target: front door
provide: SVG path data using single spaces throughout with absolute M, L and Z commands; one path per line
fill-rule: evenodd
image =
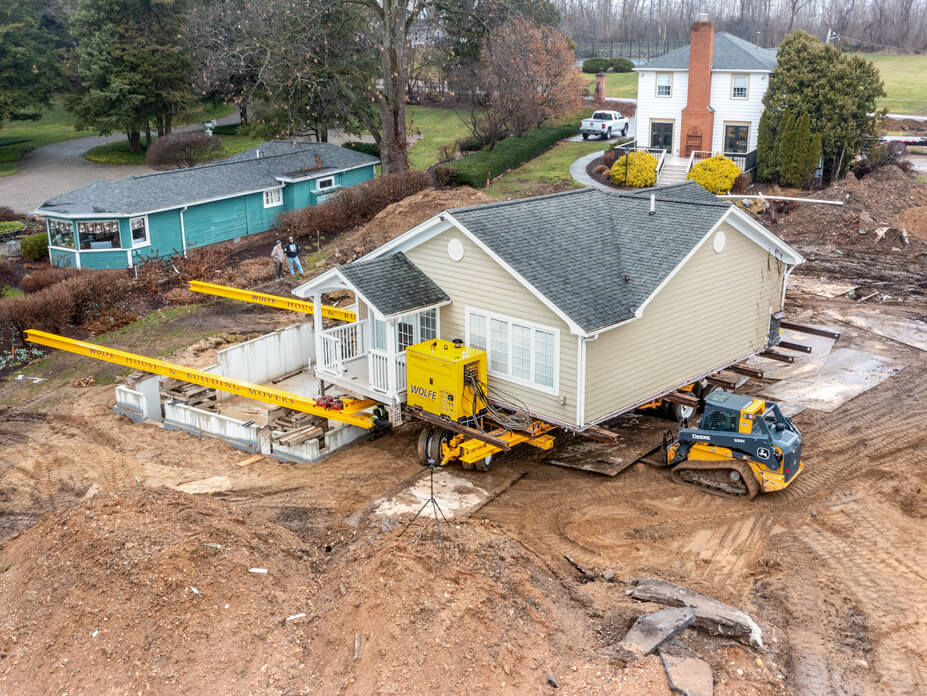
M 651 122 L 651 131 L 650 146 L 653 148 L 662 149 L 671 152 L 673 147 L 673 128 L 674 124 L 671 122 Z

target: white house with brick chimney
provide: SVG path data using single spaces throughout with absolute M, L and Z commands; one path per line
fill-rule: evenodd
M 669 156 L 666 169 L 681 167 L 680 159 L 686 159 L 686 165 L 720 151 L 730 156 L 745 170 L 752 165 L 753 157 L 748 157 L 756 148 L 758 124 L 764 107 L 762 101 L 769 84 L 770 75 L 776 66 L 776 49 L 765 49 L 726 32 L 718 32 L 704 14 L 691 27 L 690 44 L 659 57 L 634 69 L 639 74 L 637 104 L 637 127 L 636 138 L 638 146 L 665 149 Z

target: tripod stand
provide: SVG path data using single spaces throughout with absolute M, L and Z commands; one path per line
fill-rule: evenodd
M 450 527 L 450 524 L 440 507 L 434 495 L 434 478 L 435 464 L 432 462 L 429 467 L 430 471 L 430 495 L 429 499 L 425 501 L 419 510 L 415 515 L 407 524 L 399 535 L 400 538 L 430 504 L 433 511 L 439 539 L 442 551 L 442 555 L 446 555 L 442 532 L 440 527 L 441 523 L 439 517 Z M 416 540 L 416 546 L 425 530 L 424 525 Z

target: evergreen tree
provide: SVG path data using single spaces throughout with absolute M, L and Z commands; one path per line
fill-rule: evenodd
M 145 131 L 150 140 L 150 124 L 154 123 L 160 136 L 170 134 L 175 116 L 191 104 L 189 49 L 185 40 L 186 15 L 190 0 L 83 0 L 70 22 L 73 36 L 77 39 L 77 85 L 69 104 L 78 118 L 78 126 L 94 127 L 104 134 L 120 130 L 125 132 L 133 152 L 141 149 L 140 132 Z
M 821 159 L 822 149 L 822 138 L 820 133 L 815 133 L 812 138 L 811 143 L 808 149 L 807 158 L 805 164 L 805 171 L 807 172 L 806 181 L 810 182 L 811 178 L 818 167 Z
M 811 143 L 810 120 L 807 113 L 803 113 L 794 123 L 793 130 L 792 145 L 788 153 L 788 159 L 781 164 L 781 179 L 783 183 L 797 187 L 803 186 L 810 177 L 811 172 L 807 172 L 807 165 Z
M 758 130 L 756 169 L 756 177 L 758 181 L 771 181 L 777 173 L 776 150 L 776 142 L 768 113 L 764 110 L 759 123 Z
M 788 169 L 794 149 L 794 143 L 796 126 L 795 119 L 791 110 L 786 109 L 776 134 L 775 152 L 774 156 L 779 180 L 784 180 L 787 176 Z
M 877 125 L 884 112 L 877 109 L 877 99 L 885 94 L 878 70 L 872 63 L 857 55 L 844 54 L 832 45 L 822 43 L 816 38 L 802 31 L 798 31 L 785 38 L 777 52 L 777 67 L 772 74 L 763 102 L 773 119 L 786 107 L 809 115 L 811 131 L 821 135 L 825 177 L 829 179 L 843 175 L 866 136 L 875 135 Z

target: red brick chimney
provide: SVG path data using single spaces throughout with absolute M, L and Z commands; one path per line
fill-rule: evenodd
M 712 147 L 712 134 L 714 113 L 710 108 L 711 68 L 713 61 L 713 49 L 715 33 L 714 27 L 705 14 L 701 14 L 696 22 L 691 26 L 688 77 L 688 94 L 687 105 L 682 113 L 681 136 L 681 154 L 686 157 L 696 150 L 710 151 Z

